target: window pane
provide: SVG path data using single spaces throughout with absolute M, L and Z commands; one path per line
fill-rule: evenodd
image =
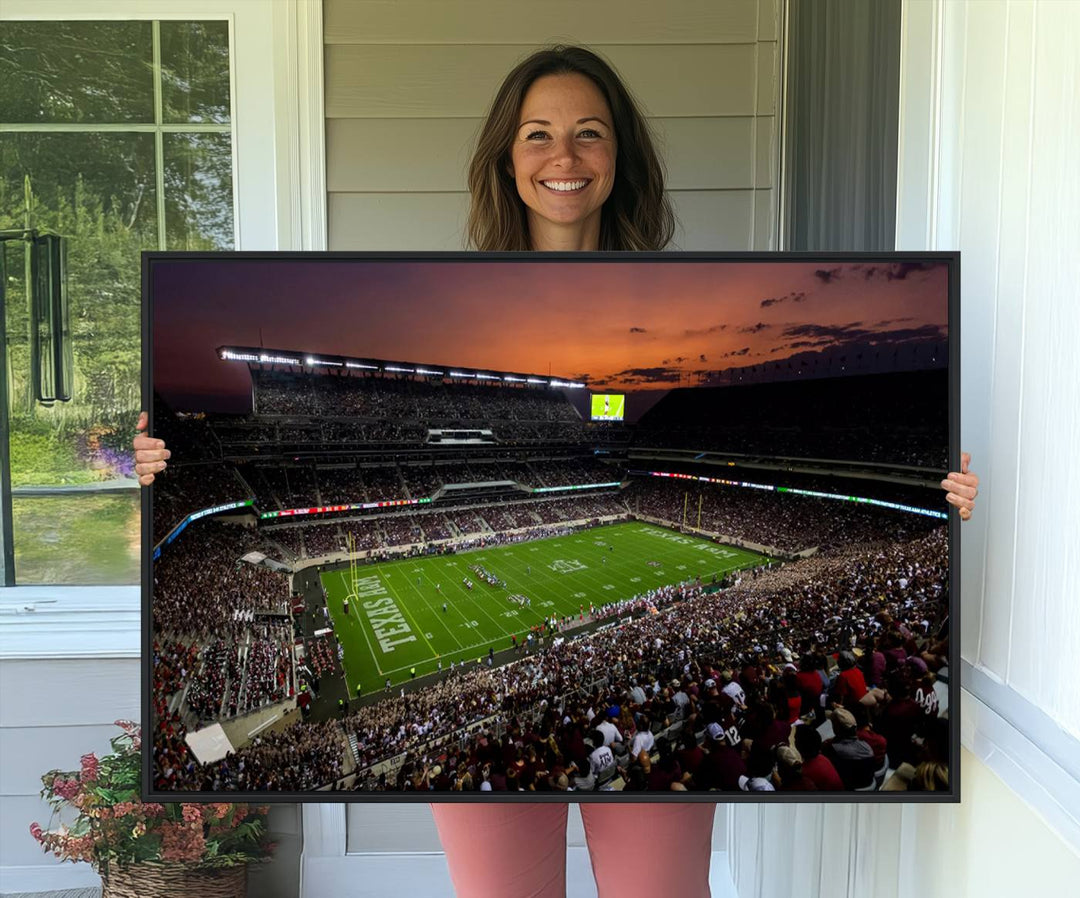
M 227 134 L 164 134 L 166 238 L 166 247 L 171 250 L 230 250 L 234 244 L 231 135 Z
M 19 584 L 41 583 L 73 585 L 138 584 L 140 572 L 140 497 L 137 488 L 123 493 L 63 495 L 44 497 L 13 498 L 13 522 L 16 572 Z
M 160 25 L 162 77 L 163 121 L 167 123 L 228 123 L 230 119 L 230 96 L 228 23 L 224 21 L 192 22 L 163 21 Z
M 46 406 L 34 401 L 29 359 L 29 321 L 22 242 L 6 242 L 6 313 L 11 435 L 11 471 L 13 487 L 92 484 L 133 478 L 130 444 L 140 399 L 140 251 L 157 245 L 153 134 L 0 134 L 0 229 L 29 225 L 63 235 L 68 239 L 68 294 L 74 365 L 73 401 Z M 138 541 L 138 529 L 127 535 L 138 493 L 129 496 L 110 495 L 15 498 L 13 525 L 18 583 L 136 583 L 139 562 L 132 560 L 130 540 Z
M 129 441 L 140 399 L 140 250 L 157 247 L 153 134 L 7 134 L 0 135 L 0 229 L 30 226 L 67 237 L 68 294 L 75 374 L 73 401 L 48 407 L 35 403 L 30 376 L 27 302 L 22 242 L 7 242 L 6 322 L 8 346 L 13 485 L 83 483 L 131 476 L 121 452 Z
M 0 120 L 6 123 L 122 123 L 154 121 L 151 23 L 126 21 L 6 22 L 0 30 Z

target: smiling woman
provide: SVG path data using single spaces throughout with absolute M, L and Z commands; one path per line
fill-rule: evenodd
M 499 90 L 483 125 L 467 178 L 471 199 L 468 227 L 470 245 L 481 250 L 661 250 L 669 244 L 674 231 L 674 217 L 664 190 L 664 175 L 646 121 L 632 96 L 608 64 L 592 52 L 580 47 L 556 47 L 534 53 L 509 73 Z
M 602 208 L 612 191 L 617 147 L 608 106 L 597 86 L 582 74 L 562 74 L 540 77 L 528 90 L 520 111 L 521 124 L 511 147 L 511 169 L 519 195 L 527 208 L 528 229 L 534 249 L 544 247 L 574 251 L 599 243 Z

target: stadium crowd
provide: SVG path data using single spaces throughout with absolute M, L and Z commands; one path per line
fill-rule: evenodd
M 829 551 L 832 546 L 871 541 L 888 535 L 901 540 L 925 532 L 936 525 L 937 519 L 903 512 L 895 512 L 857 503 L 790 495 L 771 491 L 697 483 L 692 481 L 645 477 L 635 480 L 624 495 L 629 506 L 635 513 L 679 525 L 685 520 L 687 526 L 727 537 L 732 540 L 769 546 L 783 552 L 794 553 L 816 546 L 821 551 Z
M 190 464 L 172 464 L 161 473 L 155 486 L 153 501 L 154 539 L 157 543 L 188 515 L 197 511 L 222 504 L 247 500 L 253 497 L 249 487 L 236 476 L 232 468 L 217 462 Z
M 837 547 L 835 553 L 741 574 L 735 584 L 710 596 L 701 586 L 670 587 L 625 600 L 609 610 L 610 628 L 583 639 L 553 642 L 517 662 L 495 668 L 479 663 L 446 675 L 433 686 L 360 709 L 343 722 L 356 741 L 359 767 L 404 754 L 404 764 L 378 774 L 371 770 L 354 784 L 361 789 L 557 790 L 623 787 L 630 790 L 729 789 L 785 790 L 879 788 L 888 769 L 896 771 L 886 788 L 943 788 L 950 760 L 946 729 L 932 691 L 933 672 L 943 662 L 947 640 L 936 639 L 947 578 L 944 527 L 912 540 Z M 188 771 L 182 788 L 215 780 L 229 787 L 250 772 L 248 751 L 207 770 Z M 344 764 L 345 741 L 339 736 L 319 743 L 326 752 L 307 765 L 322 772 L 325 785 Z M 277 749 L 313 759 L 303 727 L 278 740 Z M 818 730 L 828 710 L 832 737 L 824 740 Z
M 259 416 L 352 417 L 368 419 L 416 419 L 433 422 L 518 421 L 558 422 L 579 420 L 578 414 L 560 392 L 546 388 L 521 388 L 372 376 L 345 377 L 334 375 L 310 374 L 298 375 L 252 369 L 256 412 Z

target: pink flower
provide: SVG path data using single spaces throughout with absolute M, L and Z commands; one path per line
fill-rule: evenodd
M 188 862 L 200 860 L 205 846 L 205 840 L 201 827 L 182 823 L 166 822 L 161 825 L 162 840 L 161 847 L 161 856 L 163 861 L 171 861 Z
M 53 784 L 53 788 L 54 792 L 64 799 L 70 801 L 79 791 L 79 782 L 73 779 L 66 779 L 62 777 L 57 777 Z
M 81 776 L 82 781 L 87 782 L 93 782 L 98 778 L 99 766 L 99 761 L 93 753 L 89 753 L 82 756 L 80 760 L 82 765 Z
M 142 805 L 142 810 L 146 817 L 154 818 L 162 816 L 165 811 L 164 805 L 157 803 L 147 803 Z
M 136 806 L 134 802 L 118 802 L 113 808 L 114 815 L 118 818 L 126 816 L 134 810 Z
M 40 843 L 43 841 L 43 831 L 41 826 L 36 821 L 30 825 L 30 832 L 33 838 Z

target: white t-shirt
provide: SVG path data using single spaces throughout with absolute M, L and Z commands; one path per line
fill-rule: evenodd
M 732 681 L 723 687 L 723 693 L 727 695 L 740 707 L 745 707 L 746 699 L 745 691 L 742 688 L 736 681 Z
M 620 742 L 624 741 L 622 735 L 616 726 L 607 719 L 596 726 L 596 729 L 602 733 L 604 737 L 604 746 L 611 746 L 616 741 Z
M 601 746 L 593 750 L 589 756 L 590 772 L 594 775 L 598 775 L 602 772 L 615 764 L 614 753 L 606 746 Z
M 655 738 L 651 731 L 645 730 L 636 733 L 631 744 L 630 753 L 632 758 L 637 758 L 642 750 L 651 752 L 655 746 Z

